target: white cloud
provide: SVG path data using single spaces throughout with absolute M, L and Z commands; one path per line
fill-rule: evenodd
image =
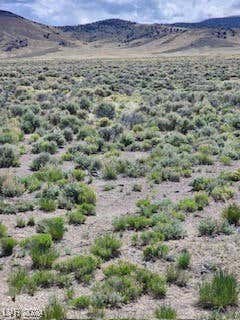
M 0 9 L 9 10 L 35 20 L 50 24 L 59 25 L 71 25 L 85 23 L 108 18 L 119 18 L 144 22 L 166 22 L 189 21 L 197 21 L 211 17 L 216 17 L 240 14 L 240 0 L 167 0 L 87 0 L 7 0 L 0 0 Z

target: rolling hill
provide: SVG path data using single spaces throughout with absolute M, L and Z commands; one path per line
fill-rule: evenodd
M 175 54 L 200 53 L 213 50 L 217 52 L 227 50 L 232 50 L 235 52 L 240 49 L 240 16 L 209 19 L 201 22 L 195 23 L 155 24 L 144 24 L 118 19 L 110 19 L 82 25 L 57 27 L 44 25 L 24 18 L 7 11 L 0 11 L 0 57 L 20 57 L 44 55 L 52 55 L 81 57 L 120 56 L 155 56 L 159 54 Z
M 240 28 L 240 16 L 228 16 L 230 17 L 217 18 L 213 18 L 194 23 L 178 23 L 172 24 L 177 27 L 194 28 L 222 28 L 226 29 L 235 28 Z
M 9 12 L 0 10 L 0 51 L 11 54 L 12 53 L 17 53 L 17 51 L 24 51 L 24 53 L 32 53 L 33 55 L 42 52 L 54 50 L 57 50 L 59 46 L 66 46 L 70 44 L 68 40 L 65 35 L 55 28 L 38 23 L 34 22 Z
M 152 40 L 160 38 L 169 34 L 175 34 L 184 32 L 186 28 L 182 28 L 169 25 L 153 24 L 142 24 L 134 22 L 117 19 L 110 19 L 96 22 L 83 25 L 73 26 L 68 26 L 60 27 L 60 30 L 66 33 L 70 33 L 76 38 L 80 40 L 90 42 L 102 40 L 106 40 L 124 43 L 129 43 L 138 39 L 148 38 Z

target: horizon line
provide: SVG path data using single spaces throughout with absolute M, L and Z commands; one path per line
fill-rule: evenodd
M 181 21 L 172 23 L 156 22 L 147 23 L 145 22 L 139 22 L 132 20 L 117 18 L 119 17 L 113 18 L 109 18 L 97 20 L 94 21 L 81 24 L 75 24 L 57 25 L 47 24 L 39 21 L 40 19 L 38 18 L 39 20 L 31 19 L 7 10 L 4 10 L 0 8 L 0 12 L 5 12 L 21 18 L 24 19 L 37 23 L 47 26 L 59 28 L 57 27 L 68 27 L 83 26 L 93 24 L 97 24 L 95 23 L 113 20 L 118 20 L 132 23 L 136 24 L 147 25 L 167 25 L 172 26 L 170 25 L 189 24 L 199 24 L 210 20 L 219 19 L 224 19 L 229 18 L 240 17 L 240 15 L 232 15 L 207 18 L 205 19 L 193 22 Z

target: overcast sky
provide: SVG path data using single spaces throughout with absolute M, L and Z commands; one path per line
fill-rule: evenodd
M 150 23 L 155 22 L 164 23 L 168 22 L 197 21 L 212 17 L 219 17 L 231 15 L 240 15 L 240 0 L 149 0 L 0 0 L 0 9 L 14 12 L 28 18 L 44 23 L 54 25 L 68 25 L 81 24 L 109 18 L 118 18 L 141 22 Z

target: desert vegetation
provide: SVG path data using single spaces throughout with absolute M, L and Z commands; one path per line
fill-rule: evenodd
M 239 319 L 240 243 L 240 147 L 239 140 L 240 118 L 240 66 L 238 57 L 221 58 L 217 59 L 202 57 L 140 60 L 66 61 L 57 63 L 53 61 L 22 61 L 1 63 L 0 78 L 0 268 L 1 284 L 0 288 L 1 306 L 31 306 L 41 311 L 41 319 L 197 319 Z

